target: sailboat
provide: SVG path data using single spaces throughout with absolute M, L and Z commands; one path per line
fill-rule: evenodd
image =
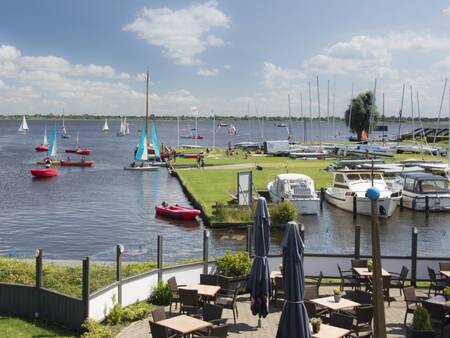
M 102 129 L 102 132 L 109 132 L 109 128 L 108 123 L 106 118 L 105 121 L 105 122 Z
M 77 131 L 76 143 L 76 147 L 71 149 L 66 149 L 65 152 L 68 153 L 75 153 L 79 155 L 89 155 L 91 154 L 91 150 L 87 148 L 81 148 L 79 145 L 79 134 Z
M 129 124 L 126 120 L 126 116 L 124 121 L 125 129 L 125 135 L 129 135 L 130 133 Z
M 27 134 L 25 133 L 29 132 L 29 128 L 24 114 L 23 117 L 22 121 L 18 130 L 18 132 L 22 134 Z
M 31 168 L 31 173 L 34 177 L 39 178 L 47 178 L 57 176 L 59 175 L 59 171 L 56 169 L 51 167 L 51 162 L 50 158 L 55 158 L 57 150 L 56 143 L 56 129 L 54 126 L 51 131 L 50 142 L 47 153 L 48 157 L 45 161 L 45 168 Z
M 67 132 L 65 127 L 64 116 L 63 114 L 62 119 L 62 138 L 69 138 L 71 137 Z
M 143 171 L 154 171 L 158 169 L 158 167 L 150 165 L 147 161 L 148 161 L 148 150 L 147 143 L 146 129 L 145 125 L 141 128 L 140 141 L 135 154 L 135 161 L 141 161 L 141 165 L 137 165 L 134 161 L 130 166 L 124 168 L 124 170 Z
M 117 136 L 125 136 L 126 134 L 126 117 L 124 118 L 121 117 L 120 120 L 120 127 L 118 133 L 117 131 Z
M 47 128 L 45 127 L 43 143 L 35 147 L 35 150 L 38 152 L 44 152 L 48 151 L 47 131 Z
M 152 126 L 152 139 L 154 155 L 154 160 L 151 165 L 158 166 L 167 166 L 167 162 L 162 161 L 160 148 L 156 130 L 156 126 L 155 121 L 152 121 L 151 128 Z

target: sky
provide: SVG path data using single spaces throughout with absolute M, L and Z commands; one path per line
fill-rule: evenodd
M 145 114 L 145 71 L 150 73 L 150 113 L 189 116 L 192 107 L 198 107 L 199 115 L 288 115 L 290 105 L 292 116 L 343 116 L 352 94 L 374 89 L 376 80 L 377 104 L 381 112 L 383 92 L 385 99 L 385 115 L 398 115 L 405 85 L 403 115 L 438 117 L 446 77 L 450 77 L 450 1 L 358 1 L 354 0 L 280 1 L 235 0 L 211 1 L 160 1 L 80 0 L 76 1 L 42 0 L 38 1 L 2 0 L 0 4 L 0 114 L 61 113 L 63 108 L 67 114 L 136 115 Z M 449 115 L 449 83 L 446 87 L 441 116 Z M 309 83 L 311 88 L 311 102 L 309 98 Z

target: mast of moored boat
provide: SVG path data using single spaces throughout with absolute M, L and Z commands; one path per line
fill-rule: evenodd
M 401 140 L 401 131 L 402 113 L 404 101 L 405 85 L 406 84 L 403 84 L 402 95 L 401 104 L 399 112 L 399 117 L 398 134 L 398 139 L 397 146 Z
M 213 115 L 213 149 L 215 148 L 216 134 L 216 122 L 215 115 L 213 110 L 211 110 L 211 112 Z
M 293 141 L 292 136 L 292 128 L 291 111 L 291 107 L 290 94 L 288 94 L 288 106 L 289 122 L 288 133 L 288 137 L 289 141 Z
M 319 78 L 317 74 L 316 78 L 317 86 L 317 93 L 318 105 L 318 109 L 319 127 L 319 140 L 320 150 L 322 146 L 321 128 L 321 119 L 320 102 L 320 93 L 319 82 Z
M 311 88 L 311 83 L 312 82 L 308 81 L 308 85 L 309 99 L 309 106 L 310 124 L 310 133 L 311 143 L 313 140 L 313 134 L 312 129 L 313 131 L 312 111 L 312 105 Z
M 146 78 L 146 120 L 145 127 L 146 125 L 145 132 L 146 137 L 147 143 L 149 139 L 148 137 L 149 121 L 148 104 L 148 96 L 149 78 L 149 72 L 147 69 Z
M 414 114 L 413 97 L 412 85 L 410 85 L 410 90 L 411 104 L 411 108 L 412 126 L 412 138 L 414 145 L 415 143 L 415 131 Z

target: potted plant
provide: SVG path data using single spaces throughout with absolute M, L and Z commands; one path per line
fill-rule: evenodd
M 373 260 L 369 259 L 367 263 L 368 271 L 371 272 L 373 268 Z
M 435 338 L 435 333 L 432 328 L 430 316 L 427 310 L 423 307 L 419 305 L 414 312 L 413 325 L 407 327 L 407 338 Z
M 310 321 L 310 323 L 312 327 L 312 333 L 319 333 L 322 322 L 323 321 L 319 318 L 311 318 Z
M 250 256 L 245 252 L 238 252 L 234 254 L 230 252 L 226 252 L 223 256 L 216 259 L 216 269 L 218 276 L 218 281 L 221 288 L 229 290 L 233 290 L 237 289 L 241 290 L 245 290 L 247 285 L 248 276 L 250 272 L 251 267 Z
M 333 290 L 334 298 L 334 299 L 336 303 L 340 302 L 341 298 L 341 297 L 343 293 L 340 289 L 337 288 Z
M 446 301 L 450 301 L 450 286 L 448 286 L 443 289 L 445 290 L 443 290 Z

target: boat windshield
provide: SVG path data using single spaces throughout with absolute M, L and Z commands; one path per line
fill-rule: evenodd
M 445 193 L 449 192 L 448 184 L 446 181 L 440 180 L 423 180 L 422 182 L 421 180 L 420 188 L 422 193 Z
M 352 174 L 348 174 L 346 175 L 348 180 L 350 181 L 367 180 L 371 180 L 372 175 L 370 174 L 372 173 L 363 173 L 359 174 L 356 173 Z M 381 180 L 382 178 L 381 174 L 375 173 L 373 175 L 373 179 L 376 180 Z

